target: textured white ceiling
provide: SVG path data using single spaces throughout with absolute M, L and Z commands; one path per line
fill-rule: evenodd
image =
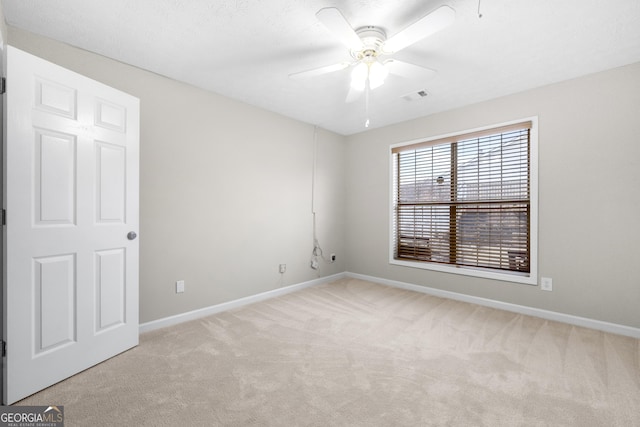
M 289 79 L 288 74 L 352 59 L 346 49 L 316 20 L 315 13 L 323 7 L 338 7 L 354 28 L 370 25 L 380 26 L 390 36 L 444 3 L 457 11 L 454 25 L 399 52 L 394 57 L 437 70 L 436 76 L 424 82 L 390 76 L 385 84 L 371 93 L 368 110 L 372 128 L 379 127 L 603 70 L 640 61 L 640 0 L 480 0 L 316 0 L 2 0 L 5 16 L 10 25 L 36 33 L 254 105 L 346 135 L 363 131 L 367 115 L 364 96 L 350 105 L 344 102 L 349 82 L 349 69 L 304 80 Z M 419 100 L 408 101 L 401 96 L 424 89 L 429 95 Z

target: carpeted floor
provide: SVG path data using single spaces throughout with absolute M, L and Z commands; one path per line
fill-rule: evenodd
M 640 426 L 640 340 L 393 288 L 354 279 L 344 279 L 198 320 L 143 334 L 138 347 L 19 402 L 20 405 L 64 405 L 66 426 L 493 426 Z

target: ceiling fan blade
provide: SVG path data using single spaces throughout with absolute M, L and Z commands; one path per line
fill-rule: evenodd
M 352 64 L 348 62 L 342 62 L 340 63 L 334 64 L 317 68 L 307 70 L 290 74 L 289 73 L 289 77 L 294 79 L 301 78 L 313 77 L 324 74 L 342 70 L 350 66 Z
M 434 70 L 424 67 L 406 62 L 393 59 L 389 59 L 384 62 L 384 66 L 389 70 L 389 73 L 410 79 L 418 80 L 427 79 L 432 77 L 437 73 Z
M 450 6 L 442 6 L 437 9 L 388 39 L 383 43 L 383 52 L 388 53 L 397 52 L 410 45 L 415 43 L 424 38 L 450 25 L 455 20 L 455 12 Z
M 329 7 L 319 10 L 316 14 L 317 19 L 336 37 L 348 48 L 352 50 L 358 51 L 364 48 L 362 41 L 342 14 L 337 8 Z

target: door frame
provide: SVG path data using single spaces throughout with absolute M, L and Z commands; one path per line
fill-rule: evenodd
M 0 336 L 2 348 L 0 348 L 0 352 L 4 350 L 5 332 L 4 316 L 6 311 L 5 306 L 6 280 L 5 231 L 4 221 L 1 222 L 0 229 L 0 237 L 1 241 L 0 248 L 0 255 L 1 263 L 0 268 L 2 287 L 0 294 Z M 0 144 L 2 148 L 0 151 L 0 192 L 2 200 L 2 212 L 4 213 L 6 203 L 5 196 L 5 167 L 6 139 L 5 135 L 6 131 L 5 126 L 5 96 L 1 93 L 0 106 Z M 6 43 L 0 34 L 0 78 L 4 79 L 6 75 Z M 0 385 L 4 384 L 5 372 L 6 367 L 4 354 L 0 354 Z M 0 402 L 4 402 L 4 387 L 0 386 Z M 2 215 L 2 219 L 4 220 L 4 215 Z M 0 25 L 4 25 L 3 21 Z

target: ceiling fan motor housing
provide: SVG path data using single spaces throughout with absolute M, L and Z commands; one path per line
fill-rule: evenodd
M 386 33 L 380 28 L 372 26 L 366 26 L 355 31 L 362 41 L 363 45 L 363 49 L 358 51 L 351 51 L 352 57 L 357 60 L 363 60 L 366 62 L 375 61 L 375 58 L 382 54 L 382 46 L 386 39 Z

